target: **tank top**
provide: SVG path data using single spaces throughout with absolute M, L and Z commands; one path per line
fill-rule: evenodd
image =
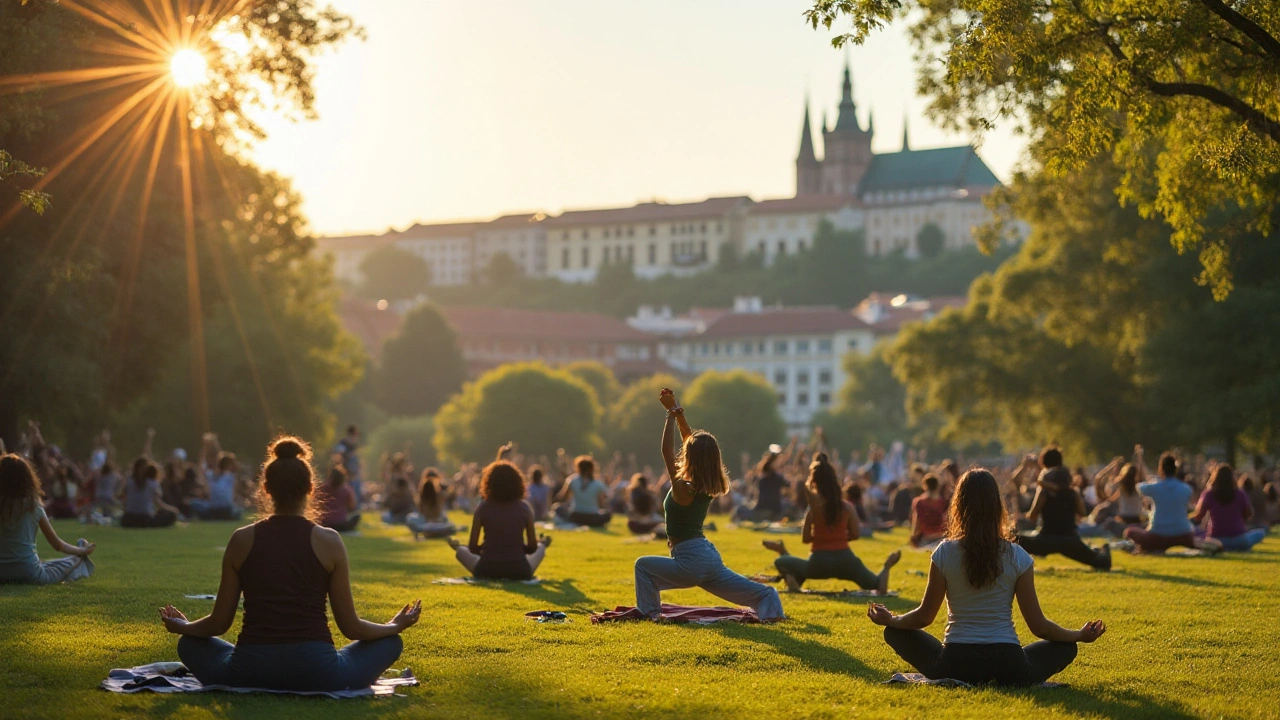
M 1123 518 L 1138 518 L 1142 516 L 1144 512 L 1143 504 L 1141 495 L 1135 491 L 1133 495 L 1126 495 L 1123 489 L 1120 489 L 1116 504 L 1116 509 L 1117 515 Z
M 675 501 L 673 494 L 670 490 L 664 500 L 663 507 L 668 537 L 672 545 L 687 539 L 704 538 L 703 525 L 712 500 L 711 496 L 701 493 L 696 493 L 690 505 L 684 506 Z
M 272 516 L 254 524 L 253 545 L 239 572 L 244 599 L 243 626 L 236 644 L 249 645 L 275 645 L 312 642 L 333 643 L 327 620 L 326 604 L 330 575 L 316 556 L 311 544 L 314 523 L 302 516 Z
M 849 541 L 847 521 L 847 509 L 842 501 L 836 523 L 827 526 L 825 509 L 814 508 L 812 539 L 811 548 L 815 551 L 847 549 Z
M 1041 514 L 1041 533 L 1049 535 L 1069 535 L 1077 533 L 1076 518 L 1077 505 L 1074 492 L 1065 489 L 1052 493 L 1046 492 L 1044 504 Z

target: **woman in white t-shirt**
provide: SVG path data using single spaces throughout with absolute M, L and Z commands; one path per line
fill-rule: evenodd
M 1066 668 L 1076 657 L 1078 642 L 1092 643 L 1106 631 L 1101 620 L 1088 621 L 1079 631 L 1067 630 L 1044 617 L 1034 585 L 1033 558 L 1012 541 L 998 484 L 990 471 L 975 468 L 962 475 L 951 504 L 947 539 L 934 551 L 925 593 L 919 607 L 902 615 L 894 615 L 882 604 L 869 604 L 868 618 L 885 628 L 884 639 L 901 658 L 930 679 L 950 678 L 970 683 L 994 683 L 1002 685 L 1030 685 L 1040 683 Z M 1012 621 L 1012 603 L 1015 596 L 1027 626 L 1041 640 L 1022 648 Z M 947 604 L 947 622 L 942 643 L 924 630 L 933 623 L 945 597 Z
M 594 460 L 589 456 L 584 455 L 575 459 L 576 474 L 568 479 L 557 499 L 570 508 L 567 520 L 574 525 L 592 527 L 607 526 L 613 516 L 606 508 L 608 500 L 608 488 L 604 483 L 594 477 L 596 466 Z

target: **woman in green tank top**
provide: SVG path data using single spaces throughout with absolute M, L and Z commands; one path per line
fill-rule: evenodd
M 691 430 L 671 390 L 663 388 L 660 399 L 667 412 L 662 438 L 662 453 L 672 487 L 663 503 L 671 557 L 649 556 L 638 558 L 635 567 L 637 608 L 653 619 L 659 618 L 662 609 L 660 591 L 670 589 L 699 587 L 729 602 L 751 606 L 762 621 L 781 620 L 784 616 L 779 596 L 775 589 L 752 581 L 726 568 L 717 550 L 705 537 L 702 529 L 712 498 L 726 493 L 729 483 L 717 441 L 709 432 Z M 674 426 L 678 424 L 681 438 L 681 451 L 676 453 Z

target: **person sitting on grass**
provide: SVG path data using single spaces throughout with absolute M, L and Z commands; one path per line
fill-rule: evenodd
M 356 612 L 350 581 L 350 566 L 341 534 L 314 523 L 313 477 L 310 446 L 295 437 L 281 437 L 270 444 L 260 494 L 272 512 L 267 518 L 233 532 L 223 556 L 221 578 L 212 614 L 191 622 L 171 604 L 160 609 L 160 617 L 167 631 L 181 636 L 176 647 L 181 661 L 202 684 L 293 691 L 329 692 L 370 687 L 399 657 L 404 646 L 399 634 L 419 621 L 421 601 L 406 604 L 386 625 L 363 620 Z M 230 630 L 243 592 L 245 617 L 235 646 L 217 637 Z M 354 641 L 340 650 L 335 647 L 326 616 L 326 600 L 341 634 Z
M 818 453 L 810 466 L 810 473 L 805 485 L 809 494 L 808 509 L 803 521 L 802 542 L 812 544 L 808 560 L 789 554 L 783 541 L 763 540 L 764 547 L 779 553 L 775 566 L 791 592 L 799 592 L 807 579 L 839 579 L 855 582 L 862 589 L 875 590 L 882 594 L 887 592 L 890 569 L 900 560 L 900 551 L 889 553 L 879 574 L 872 573 L 850 548 L 849 543 L 861 536 L 857 511 L 851 503 L 843 499 L 837 474 L 825 453 Z
M 712 499 L 728 491 L 729 481 L 716 438 L 708 432 L 691 430 L 671 390 L 663 388 L 659 399 L 668 412 L 662 436 L 662 455 L 672 484 L 663 505 L 671 557 L 649 556 L 638 558 L 635 564 L 636 606 L 643 614 L 656 621 L 661 615 L 661 590 L 697 587 L 727 601 L 752 607 L 763 622 L 785 619 L 780 597 L 774 588 L 752 581 L 728 569 L 714 545 L 705 537 L 703 527 Z M 679 454 L 675 451 L 673 426 L 678 422 L 682 440 Z
M 939 479 L 936 475 L 929 473 L 922 478 L 923 493 L 912 500 L 910 516 L 911 522 L 911 534 L 909 542 L 913 547 L 927 546 L 945 538 L 947 502 L 942 497 Z
M 1207 515 L 1209 519 L 1207 537 L 1219 544 L 1222 549 L 1232 551 L 1249 551 L 1266 537 L 1267 531 L 1259 528 L 1247 529 L 1246 524 L 1253 514 L 1253 508 L 1245 492 L 1236 485 L 1233 469 L 1227 465 L 1218 465 L 1213 471 L 1210 485 L 1200 497 L 1192 521 L 1198 525 Z
M 236 476 L 239 466 L 236 456 L 229 452 L 220 452 L 217 458 L 216 471 L 211 470 L 207 472 L 209 493 L 208 499 L 194 499 L 189 502 L 192 514 L 203 520 L 239 520 L 242 509 L 235 501 Z
M 596 464 L 590 456 L 583 455 L 576 458 L 574 462 L 577 473 L 564 484 L 558 499 L 563 504 L 567 503 L 570 510 L 566 518 L 570 524 L 591 527 L 604 527 L 611 521 L 612 515 L 606 508 L 609 494 L 607 486 L 595 477 Z
M 433 467 L 423 471 L 421 478 L 416 512 L 410 514 L 406 519 L 406 523 L 416 539 L 420 536 L 427 538 L 439 538 L 451 536 L 457 531 L 456 527 L 447 517 L 444 496 L 440 488 L 440 472 Z
M 1119 469 L 1119 474 L 1109 498 L 1094 510 L 1095 523 L 1101 522 L 1104 508 L 1113 512 L 1113 517 L 1110 522 L 1111 531 L 1118 536 L 1123 536 L 1125 529 L 1131 526 L 1141 526 L 1145 521 L 1145 516 L 1142 495 L 1138 490 L 1139 476 L 1139 467 L 1132 463 L 1126 463 Z
M 1177 546 L 1192 548 L 1196 547 L 1193 527 L 1188 517 L 1187 507 L 1193 491 L 1190 485 L 1177 478 L 1178 465 L 1176 457 L 1171 453 L 1166 452 L 1159 458 L 1159 479 L 1142 483 L 1137 487 L 1140 493 L 1151 500 L 1153 507 L 1149 526 L 1145 529 L 1130 526 L 1124 530 L 1124 537 L 1135 543 L 1135 553 L 1159 553 Z M 1135 460 L 1141 465 L 1141 454 Z
M 988 470 L 976 468 L 963 473 L 951 503 L 948 537 L 933 553 L 924 595 L 918 607 L 898 616 L 879 603 L 870 603 L 867 612 L 871 621 L 884 627 L 884 639 L 899 657 L 930 679 L 949 678 L 965 682 L 1020 686 L 1039 684 L 1065 669 L 1077 657 L 1077 643 L 1092 643 L 1105 632 L 1106 626 L 1101 620 L 1088 621 L 1078 632 L 1066 629 L 1045 618 L 1036 592 L 1032 557 L 1011 540 L 1011 532 L 996 479 Z M 1012 603 L 1015 597 L 1029 630 L 1042 640 L 1021 648 L 1012 618 Z M 942 643 L 924 630 L 933 623 L 945 599 L 947 604 L 947 623 Z
M 551 488 L 546 482 L 545 474 L 541 466 L 535 465 L 529 469 L 529 483 L 527 487 L 527 501 L 530 505 L 536 521 L 541 521 L 546 518 L 549 510 L 550 502 Z
M 416 510 L 417 491 L 410 480 L 412 468 L 407 457 L 402 453 L 397 453 L 390 458 L 385 486 L 387 490 L 384 505 L 383 522 L 389 524 L 405 524 L 409 515 Z
M 316 495 L 321 511 L 319 524 L 339 532 L 353 531 L 358 527 L 361 517 L 357 511 L 357 502 L 355 494 L 348 482 L 348 476 L 339 456 L 335 456 L 325 482 L 317 490 Z
M 86 576 L 91 572 L 92 565 L 87 565 L 85 560 L 97 547 L 91 543 L 77 546 L 64 542 L 53 528 L 40 500 L 41 486 L 36 472 L 24 458 L 15 454 L 2 454 L 0 458 L 0 583 L 19 583 L 41 585 L 49 585 Z M 51 547 L 67 556 L 46 562 L 40 561 L 36 551 L 36 529 L 42 533 Z
M 127 528 L 159 528 L 173 526 L 179 514 L 178 509 L 164 502 L 159 480 L 162 468 L 154 462 L 140 457 L 140 463 L 135 463 L 133 475 L 125 485 L 124 513 L 121 518 L 121 526 Z
M 532 509 L 524 502 L 525 488 L 524 478 L 517 466 L 507 460 L 496 460 L 484 469 L 480 484 L 481 501 L 475 511 L 468 544 L 463 546 L 455 537 L 447 539 L 458 561 L 477 579 L 522 581 L 533 579 L 551 541 L 550 537 L 538 539 Z
M 1082 498 L 1072 486 L 1072 473 L 1064 466 L 1061 451 L 1055 446 L 1048 446 L 1040 454 L 1040 464 L 1044 469 L 1038 479 L 1036 494 L 1026 518 L 1032 521 L 1040 520 L 1039 532 L 1032 534 L 1020 534 L 1015 541 L 1030 554 L 1043 557 L 1057 552 L 1071 559 L 1099 570 L 1110 571 L 1112 564 L 1110 547 L 1105 545 L 1099 550 L 1093 549 L 1079 537 L 1076 518 L 1086 515 L 1086 510 Z
M 628 530 L 635 535 L 646 535 L 651 533 L 658 537 L 666 539 L 663 515 L 657 512 L 657 506 L 656 499 L 653 493 L 648 487 L 648 478 L 642 473 L 635 473 L 632 478 L 627 493 L 629 507 L 628 520 Z

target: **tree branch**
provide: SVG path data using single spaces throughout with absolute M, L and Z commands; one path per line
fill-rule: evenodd
M 1275 59 L 1280 60 L 1280 42 L 1263 28 L 1250 19 L 1228 6 L 1221 0 L 1199 0 L 1205 7 L 1258 44 L 1268 55 Z

